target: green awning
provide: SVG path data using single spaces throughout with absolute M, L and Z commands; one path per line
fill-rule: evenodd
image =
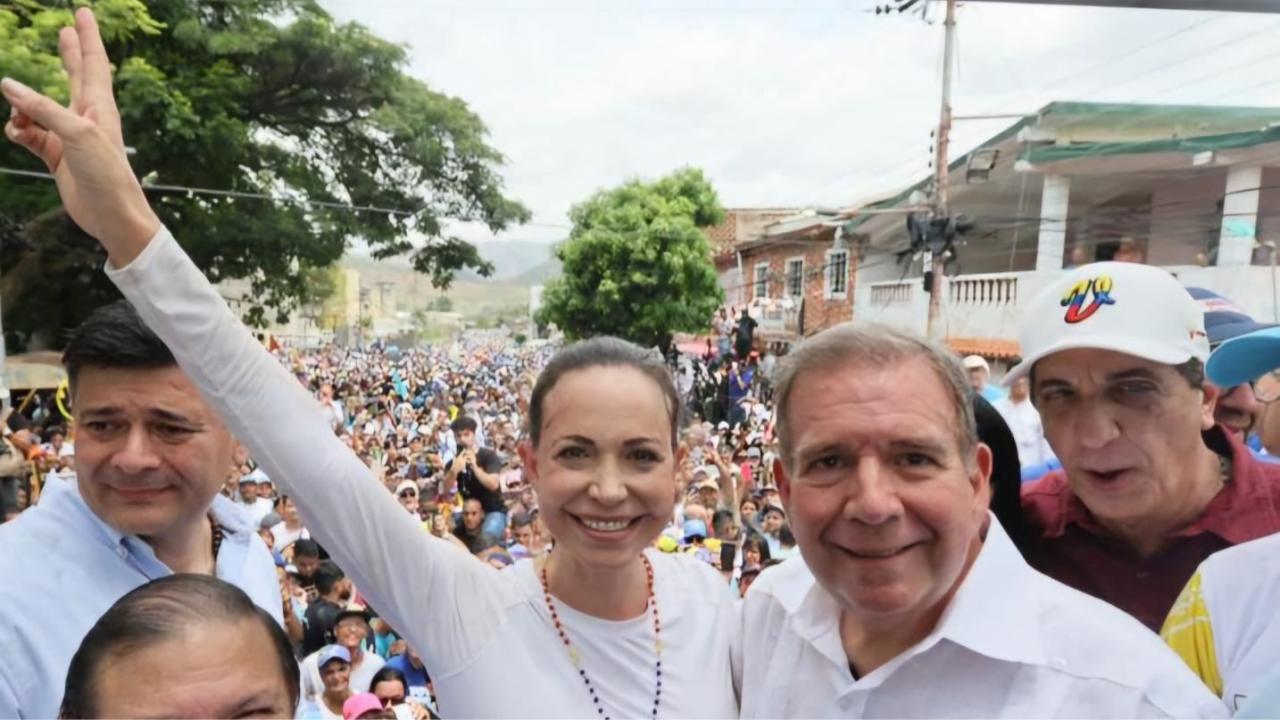
M 1049 145 L 1030 148 L 1022 158 L 1034 165 L 1044 165 L 1062 161 L 1090 157 L 1166 153 L 1175 153 L 1192 155 L 1201 153 L 1248 148 L 1280 141 L 1280 126 L 1264 130 L 1195 137 L 1112 143 L 1074 143 L 1066 145 Z

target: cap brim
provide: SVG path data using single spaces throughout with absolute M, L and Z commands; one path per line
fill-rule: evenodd
M 1065 338 L 1041 351 L 1023 359 L 1020 363 L 1009 371 L 1002 380 L 1001 384 L 1008 387 L 1020 378 L 1028 375 L 1035 364 L 1050 355 L 1068 350 L 1087 349 L 1106 350 L 1136 357 L 1160 364 L 1177 365 L 1191 360 L 1194 356 L 1185 352 L 1173 351 L 1161 344 L 1146 343 L 1128 338 L 1109 336 L 1080 335 Z
M 1226 323 L 1216 327 L 1208 333 L 1211 346 L 1218 346 L 1233 339 L 1252 333 L 1277 327 L 1273 324 L 1256 323 L 1250 320 L 1233 323 Z
M 1275 327 L 1228 340 L 1212 353 L 1206 366 L 1206 372 L 1210 381 L 1221 387 L 1234 387 L 1253 380 L 1280 366 L 1280 327 Z

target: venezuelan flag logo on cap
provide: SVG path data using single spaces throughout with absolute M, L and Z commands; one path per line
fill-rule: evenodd
M 1061 305 L 1067 308 L 1064 319 L 1067 324 L 1075 324 L 1090 319 L 1103 305 L 1114 305 L 1116 301 L 1111 295 L 1114 283 L 1110 275 L 1102 275 L 1095 278 L 1083 279 L 1073 285 L 1062 298 Z

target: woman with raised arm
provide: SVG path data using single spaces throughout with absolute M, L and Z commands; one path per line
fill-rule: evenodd
M 110 276 L 272 478 L 294 499 L 313 532 L 384 616 L 421 654 L 446 717 L 736 717 L 729 651 L 738 620 L 723 582 L 711 568 L 685 556 L 660 554 L 649 547 L 670 517 L 676 497 L 676 424 L 680 401 L 662 359 L 620 340 L 604 338 L 574 345 L 553 358 L 533 389 L 529 410 L 531 445 L 522 450 L 528 477 L 538 492 L 541 516 L 558 541 L 551 555 L 497 572 L 422 530 L 334 433 L 312 397 L 253 338 L 154 215 L 126 158 L 105 50 L 92 14 L 83 8 L 60 37 L 60 51 L 70 79 L 71 103 L 66 108 L 8 78 L 0 86 L 13 111 L 5 135 L 39 156 L 50 167 L 68 214 L 108 251 Z

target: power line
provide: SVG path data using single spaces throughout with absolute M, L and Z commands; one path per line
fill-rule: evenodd
M 1186 57 L 1171 63 L 1159 64 L 1145 72 L 1117 82 L 1105 83 L 1085 91 L 1085 95 L 1100 95 L 1116 88 L 1125 86 L 1154 74 L 1166 71 L 1193 61 L 1201 61 L 1207 56 L 1230 46 L 1238 47 L 1244 42 L 1260 36 L 1280 26 L 1280 20 L 1266 25 L 1242 36 L 1233 37 L 1219 44 L 1202 51 L 1191 53 Z
M 1228 16 L 1224 13 L 1219 13 L 1211 17 L 1200 20 L 1169 34 L 1156 39 L 1115 57 L 1089 65 L 1080 70 L 1074 71 L 1045 82 L 1045 87 L 1053 87 L 1092 71 L 1115 65 L 1148 49 L 1195 30 L 1221 20 Z
M 1214 16 L 1196 21 L 1186 26 L 1108 60 L 1090 65 L 1085 68 L 1069 72 L 1046 83 L 1049 88 L 1064 81 L 1132 57 L 1148 49 L 1207 26 L 1228 17 L 1223 12 Z M 1204 60 L 1205 54 L 1198 54 L 1182 60 L 1157 67 L 1119 82 L 1098 86 L 1088 94 L 1106 92 L 1144 78 L 1156 72 L 1160 72 L 1192 60 Z M 1269 24 L 1247 35 L 1235 38 L 1210 48 L 1209 52 L 1216 52 L 1229 45 L 1238 45 L 1242 42 L 1258 36 L 1280 26 L 1278 22 Z M 1111 128 L 1117 130 L 1126 129 L 1151 118 L 1152 114 L 1141 116 Z M 1192 83 L 1186 83 L 1181 86 L 1198 83 L 1227 71 L 1220 69 L 1212 73 L 1198 78 Z M 1256 87 L 1280 83 L 1280 78 L 1259 83 Z M 989 140 L 976 145 L 969 154 L 988 146 Z M 1152 97 L 1170 89 L 1181 89 L 1169 87 L 1143 97 Z M 1160 110 L 1171 115 L 1175 115 L 1175 110 Z M 1144 140 L 1131 143 L 1137 145 L 1148 141 Z M 1260 58 L 1249 64 L 1258 62 L 1266 58 Z
M 144 191 L 208 196 L 251 200 L 300 205 L 353 212 L 383 214 L 400 217 L 412 217 L 426 210 L 409 210 L 387 207 L 328 201 L 255 192 L 229 190 L 179 185 L 144 183 L 142 187 Z M 32 171 L 13 168 L 0 167 L 0 175 L 8 175 L 47 180 L 55 180 L 54 176 L 48 172 Z M 523 224 L 528 226 L 573 230 L 571 226 L 560 224 L 534 221 Z M 449 216 L 436 216 L 444 219 L 465 222 L 479 222 L 475 219 Z

